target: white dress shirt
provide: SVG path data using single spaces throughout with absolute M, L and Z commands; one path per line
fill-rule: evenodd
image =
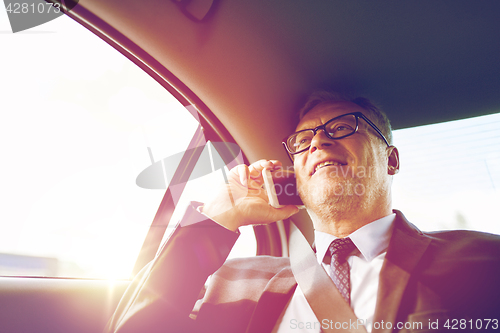
M 350 267 L 351 295 L 351 307 L 358 319 L 363 320 L 368 333 L 371 332 L 376 303 L 379 280 L 379 276 L 392 232 L 392 227 L 395 217 L 394 213 L 364 226 L 348 236 L 360 251 L 356 251 L 346 259 Z M 321 325 L 305 298 L 298 285 L 286 309 L 278 328 L 277 332 L 309 333 L 321 331 Z M 328 265 L 323 263 L 323 259 L 332 241 L 338 238 L 330 234 L 315 231 L 315 239 L 317 260 L 325 269 L 328 274 L 331 274 Z

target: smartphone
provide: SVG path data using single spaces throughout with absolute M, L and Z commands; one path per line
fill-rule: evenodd
M 293 171 L 284 169 L 272 170 L 264 169 L 262 173 L 264 181 L 264 185 L 268 195 L 270 205 L 277 208 L 287 205 L 295 205 L 302 209 L 304 207 L 297 190 L 295 174 Z

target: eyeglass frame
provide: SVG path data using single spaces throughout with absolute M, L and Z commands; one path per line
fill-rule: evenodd
M 371 121 L 361 112 L 352 112 L 335 117 L 329 120 L 322 125 L 316 127 L 312 129 L 305 129 L 295 132 L 283 139 L 282 143 L 284 146 L 292 162 L 293 162 L 292 156 L 303 152 L 309 149 L 311 146 L 310 144 L 308 147 L 296 152 L 291 152 L 287 144 L 288 140 L 291 136 L 301 132 L 308 131 L 313 131 L 313 137 L 316 136 L 317 132 L 322 129 L 326 136 L 328 138 L 332 140 L 338 140 L 352 135 L 358 131 L 359 127 L 359 118 L 362 118 L 366 122 L 376 131 L 386 144 L 389 148 L 390 144 L 389 143 L 379 128 Z M 356 120 L 356 127 L 352 133 L 336 138 L 330 136 L 325 129 L 327 125 L 336 119 L 343 117 L 349 115 L 354 115 Z

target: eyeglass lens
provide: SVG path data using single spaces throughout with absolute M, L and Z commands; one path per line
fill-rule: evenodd
M 306 149 L 310 146 L 316 131 L 323 128 L 325 133 L 329 138 L 336 139 L 342 138 L 353 134 L 356 130 L 357 119 L 355 115 L 350 114 L 348 115 L 344 115 L 329 121 L 324 125 L 317 128 L 315 130 L 311 129 L 300 131 L 290 136 L 287 143 L 289 148 L 292 152 L 295 152 Z

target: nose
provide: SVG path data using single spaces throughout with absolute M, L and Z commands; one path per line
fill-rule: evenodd
M 319 129 L 314 136 L 311 141 L 311 145 L 309 149 L 310 154 L 311 153 L 319 149 L 323 149 L 323 148 L 331 146 L 333 140 L 329 139 L 326 135 L 324 131 L 324 129 Z

